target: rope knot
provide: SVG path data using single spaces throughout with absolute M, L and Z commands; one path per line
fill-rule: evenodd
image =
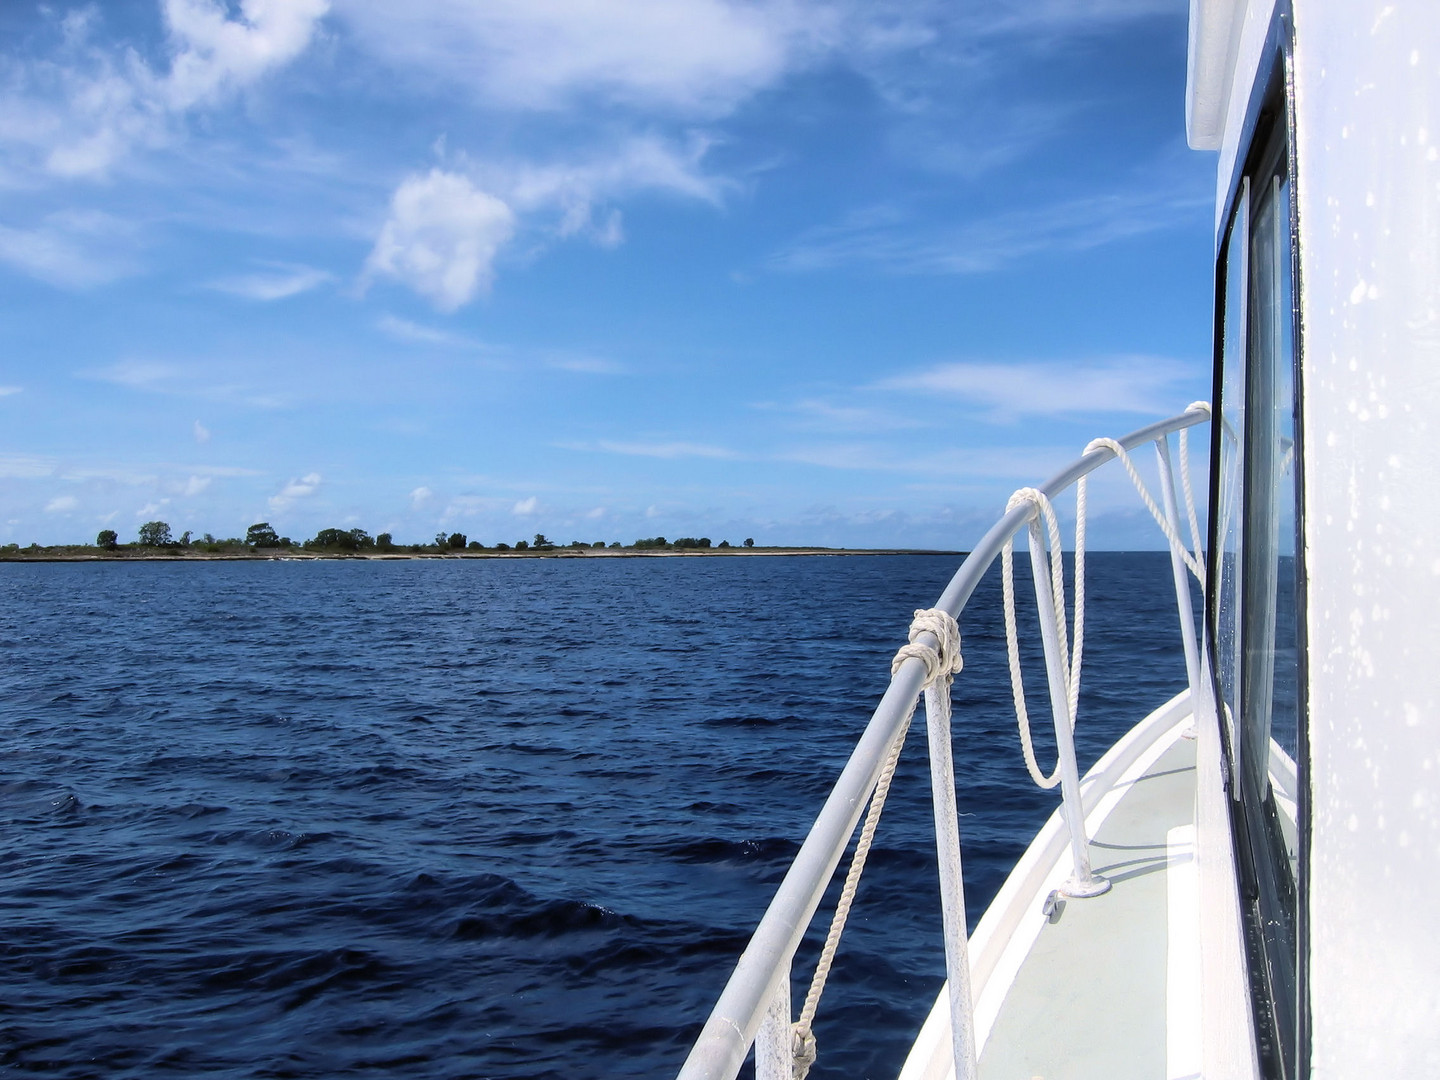
M 947 687 L 955 675 L 963 669 L 960 632 L 956 619 L 941 608 L 916 609 L 909 632 L 909 643 L 898 650 L 892 662 L 891 671 L 894 676 L 906 660 L 912 658 L 920 659 L 926 666 L 925 689 L 942 680 Z M 924 633 L 930 633 L 937 641 L 937 647 L 932 647 L 919 640 Z
M 1023 487 L 1016 490 L 1010 497 L 1006 506 L 1006 513 L 1026 503 L 1033 505 L 1039 510 L 1043 512 L 1049 504 L 1049 499 L 1038 489 L 1031 487 Z
M 816 1060 L 818 1051 L 815 1037 L 809 1026 L 802 1023 L 797 1023 L 792 1026 L 792 1072 L 793 1080 L 804 1080 Z

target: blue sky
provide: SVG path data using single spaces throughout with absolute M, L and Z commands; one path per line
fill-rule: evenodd
M 544 533 L 559 541 L 693 535 L 772 543 L 965 548 L 1020 486 L 1037 481 L 1099 434 L 1117 435 L 1209 395 L 1212 156 L 1188 151 L 1183 139 L 1184 0 L 973 0 L 963 3 L 508 0 L 138 0 L 88 5 L 13 1 L 0 18 L 0 542 L 86 542 L 107 526 L 130 540 L 142 521 L 229 536 L 262 519 L 294 538 L 354 525 L 409 541 L 456 529 L 488 544 Z M 1120 482 L 1098 485 L 1096 539 L 1112 546 L 1156 546 Z

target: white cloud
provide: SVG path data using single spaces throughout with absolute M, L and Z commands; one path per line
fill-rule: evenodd
M 224 91 L 251 85 L 272 69 L 286 65 L 306 49 L 322 16 L 328 11 L 328 0 L 240 0 L 240 20 L 229 18 L 225 4 L 210 0 L 164 0 L 165 17 L 176 50 L 163 91 L 170 108 L 181 110 L 216 99 Z
M 543 164 L 493 164 L 476 167 L 485 187 L 503 194 L 507 201 L 517 209 L 529 211 L 558 205 L 562 212 L 556 231 L 563 237 L 587 232 L 601 246 L 616 246 L 623 238 L 623 223 L 617 211 L 612 211 L 599 225 L 593 221 L 593 207 L 600 201 L 641 190 L 656 190 L 717 205 L 733 182 L 704 173 L 700 164 L 712 145 L 710 139 L 694 134 L 682 142 L 668 141 L 653 135 L 630 136 L 604 149 L 573 161 Z
M 628 370 L 625 366 L 617 362 L 598 357 L 586 356 L 552 356 L 545 361 L 546 366 L 561 370 L 584 374 L 611 375 L 623 374 Z
M 428 503 L 434 497 L 434 492 L 426 486 L 419 486 L 412 490 L 410 497 L 413 509 L 419 509 Z
M 6 397 L 21 393 L 24 388 L 17 386 L 0 386 L 0 398 Z
M 467 0 L 432 0 L 425 4 L 370 0 L 339 0 L 338 11 L 369 49 L 392 64 L 465 86 L 487 103 L 513 108 L 550 110 L 563 106 L 582 96 L 680 114 L 721 115 L 754 92 L 777 81 L 792 67 L 824 52 L 838 32 L 838 17 L 829 5 L 792 0 L 771 4 L 734 3 L 723 0 L 628 0 L 624 3 L 598 3 L 582 0 L 494 0 L 479 5 Z
M 193 425 L 193 436 L 196 443 L 202 444 L 210 442 L 212 432 L 197 419 Z
M 915 416 L 870 407 L 839 405 L 820 399 L 805 399 L 788 406 L 770 402 L 756 403 L 753 407 L 759 410 L 793 414 L 797 418 L 791 426 L 802 429 L 833 431 L 851 431 L 871 433 L 878 431 L 903 430 L 926 426 L 926 422 Z
M 841 223 L 812 229 L 772 256 L 769 264 L 782 270 L 811 271 L 860 264 L 899 274 L 975 274 L 988 272 L 1038 252 L 1055 251 L 1081 252 L 1122 240 L 1180 226 L 1210 208 L 1211 198 L 1199 191 L 1179 193 L 1161 184 L 1140 190 L 1075 198 L 1008 212 L 945 229 L 891 207 L 877 207 L 853 214 Z
M 18 455 L 0 455 L 0 479 L 34 479 L 54 475 L 57 465 L 52 461 L 38 457 Z
M 215 401 L 237 403 L 263 409 L 287 408 L 292 402 L 287 395 L 236 383 L 208 383 L 203 381 L 213 373 L 213 365 L 197 364 L 182 365 L 146 360 L 123 360 L 100 368 L 85 369 L 75 372 L 78 377 L 107 382 L 146 392 Z
M 480 342 L 463 335 L 416 323 L 412 321 L 386 314 L 377 321 L 376 325 L 381 331 L 398 340 L 420 344 L 460 348 L 478 348 L 483 347 Z
M 1017 446 L 1002 448 L 951 448 L 925 453 L 911 453 L 890 443 L 852 442 L 794 447 L 775 455 L 780 460 L 846 471 L 879 472 L 944 477 L 952 487 L 973 488 L 985 481 L 998 479 L 1013 482 L 1039 482 L 1068 460 L 1079 455 L 1075 448 L 1033 446 Z
M 134 231 L 128 224 L 113 216 L 102 212 L 70 210 L 47 215 L 33 228 L 16 228 L 0 224 L 0 260 L 31 276 L 55 285 L 71 288 L 83 288 L 105 283 L 133 272 L 136 265 L 128 250 Z
M 291 297 L 313 289 L 334 279 L 333 275 L 326 271 L 311 267 L 276 264 L 274 272 L 245 275 L 218 280 L 210 284 L 211 289 L 247 299 L 262 301 L 274 301 Z
M 63 41 L 54 55 L 15 64 L 7 91 L 0 91 L 0 143 L 30 150 L 39 169 L 54 176 L 104 178 L 134 147 L 159 147 L 171 139 L 174 119 L 200 106 L 211 105 L 258 82 L 272 71 L 290 63 L 305 50 L 328 7 L 328 0 L 240 0 L 238 18 L 231 18 L 226 4 L 214 0 L 162 0 L 170 70 L 158 73 L 132 46 L 105 48 L 92 43 L 91 30 L 100 17 L 97 7 L 73 10 L 57 21 Z
M 487 290 L 493 278 L 493 259 L 514 232 L 514 214 L 503 201 L 476 188 L 467 177 L 435 168 L 426 176 L 413 175 L 405 179 L 393 195 L 390 215 L 366 264 L 367 274 L 383 274 L 400 280 L 432 300 L 441 311 L 453 311 L 469 301 L 480 291 Z
M 583 513 L 583 517 L 589 520 L 598 520 L 604 518 L 607 512 L 605 507 L 596 507 Z
M 538 508 L 538 497 L 531 496 L 515 503 L 512 509 L 512 513 L 517 516 L 530 516 L 536 513 Z
M 176 365 L 149 361 L 123 360 L 102 368 L 82 372 L 82 376 L 133 388 L 150 389 L 171 381 L 183 374 L 184 370 Z
M 667 442 L 618 442 L 602 440 L 596 444 L 599 450 L 611 453 L 667 459 L 690 457 L 713 459 L 735 459 L 741 455 L 725 447 L 679 441 Z
M 79 505 L 76 497 L 67 495 L 56 497 L 49 501 L 45 507 L 45 513 L 61 513 L 75 510 Z
M 286 509 L 296 501 L 314 495 L 322 481 L 321 474 L 312 472 L 299 479 L 291 479 L 279 493 L 269 499 L 269 507 L 274 511 Z
M 191 475 L 185 483 L 182 494 L 187 497 L 192 497 L 205 491 L 211 484 L 213 477 L 209 476 L 203 476 Z
M 1176 388 L 1195 378 L 1195 369 L 1169 358 L 1131 356 L 1092 361 L 1048 362 L 961 362 L 942 364 L 925 371 L 892 377 L 876 385 L 884 389 L 944 395 L 1005 420 L 1026 416 L 1129 413 L 1159 415 L 1172 411 Z

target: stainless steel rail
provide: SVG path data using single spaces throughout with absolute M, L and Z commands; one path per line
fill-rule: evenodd
M 788 1001 L 791 961 L 841 859 L 892 746 L 915 709 L 925 675 L 924 663 L 911 657 L 898 669 L 744 952 L 678 1075 L 678 1080 L 731 1080 L 738 1076 L 763 1021 L 777 999 Z M 935 605 L 957 618 L 1008 540 L 1035 517 L 1035 506 L 1028 504 L 1006 512 L 969 553 Z M 1127 452 L 1152 441 L 1159 446 L 1171 434 L 1209 420 L 1208 412 L 1191 411 L 1141 428 L 1118 440 Z M 1079 458 L 1042 484 L 1040 488 L 1051 499 L 1116 456 L 1109 448 L 1099 448 Z M 928 635 L 921 637 L 932 649 L 939 644 Z M 1188 591 L 1183 605 L 1188 612 Z

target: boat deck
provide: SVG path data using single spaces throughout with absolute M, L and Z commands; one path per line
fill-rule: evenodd
M 1070 1080 L 1199 1076 L 1198 1058 L 1188 1055 L 1184 1029 L 1199 1022 L 1197 887 L 1192 863 L 1195 759 L 1195 742 L 1179 738 L 1127 789 L 1090 844 L 1092 866 L 1113 884 L 1109 893 L 1086 899 L 1059 900 L 1019 968 L 983 1046 L 979 1069 L 982 1080 Z
M 1181 695 L 1151 715 L 1094 768 L 1082 784 L 1092 868 L 1113 884 L 1109 892 L 1086 900 L 1055 896 L 1047 917 L 1046 902 L 1073 871 L 1067 831 L 1058 812 L 1039 834 L 971 936 L 970 953 L 980 1080 L 1126 1080 L 1132 1078 L 1194 1080 L 1200 1073 L 1199 881 L 1194 862 L 1196 744 L 1190 737 L 1189 695 Z M 901 1080 L 953 1079 L 947 994 L 943 990 L 901 1073 Z

